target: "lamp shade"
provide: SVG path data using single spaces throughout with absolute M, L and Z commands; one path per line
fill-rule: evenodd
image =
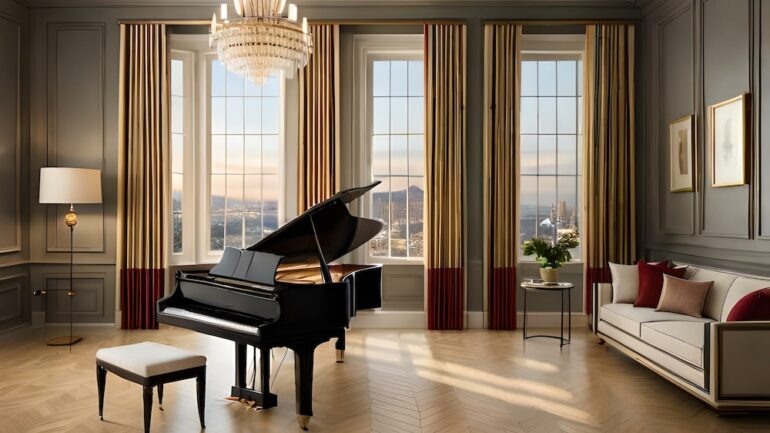
M 44 204 L 77 204 L 102 203 L 101 170 L 93 169 L 62 167 L 43 167 L 40 172 L 40 180 L 39 203 Z

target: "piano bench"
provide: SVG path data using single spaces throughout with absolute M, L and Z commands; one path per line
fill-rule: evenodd
M 153 388 L 157 386 L 159 406 L 162 411 L 163 385 L 168 383 L 186 379 L 196 378 L 198 413 L 201 427 L 205 428 L 204 420 L 205 398 L 206 364 L 206 357 L 189 351 L 162 344 L 150 342 L 101 349 L 96 352 L 96 370 L 98 390 L 99 416 L 103 420 L 104 395 L 106 383 L 106 375 L 108 371 L 120 377 L 143 386 L 144 390 L 144 433 L 149 433 L 152 408 Z

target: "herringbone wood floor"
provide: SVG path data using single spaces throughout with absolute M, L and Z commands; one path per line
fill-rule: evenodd
M 631 433 L 694 432 L 770 432 L 770 416 L 717 417 L 699 401 L 613 350 L 597 345 L 594 335 L 584 331 L 574 332 L 572 345 L 560 350 L 557 341 L 545 339 L 522 341 L 521 332 L 494 332 L 477 330 L 454 332 L 356 330 L 349 332 L 346 364 L 335 364 L 333 344 L 323 345 L 316 351 L 313 432 L 627 432 Z M 94 360 L 97 348 L 150 340 L 198 351 L 208 356 L 207 432 L 296 432 L 292 357 L 289 353 L 273 385 L 279 399 L 279 407 L 259 412 L 223 399 L 233 381 L 233 343 L 181 329 L 163 328 L 159 331 L 129 332 L 95 328 L 77 329 L 86 340 L 74 346 L 71 355 L 66 348 L 47 347 L 44 340 L 64 332 L 66 329 L 24 330 L 0 336 L 0 432 L 141 432 L 141 387 L 108 374 L 104 422 L 98 420 Z M 163 411 L 153 409 L 152 432 L 198 432 L 193 380 L 166 385 Z M 283 348 L 274 354 L 280 360 Z

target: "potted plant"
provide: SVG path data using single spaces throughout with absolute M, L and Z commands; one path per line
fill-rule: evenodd
M 540 272 L 543 282 L 558 282 L 558 268 L 572 259 L 570 249 L 576 248 L 579 244 L 578 233 L 575 229 L 562 234 L 555 242 L 536 237 L 525 242 L 523 253 L 525 256 L 536 255 L 536 260 L 541 266 Z

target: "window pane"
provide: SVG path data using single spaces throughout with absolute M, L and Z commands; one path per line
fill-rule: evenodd
M 581 97 L 577 98 L 577 120 L 578 134 L 583 134 L 584 121 L 583 112 L 584 108 L 583 103 L 583 99 L 584 98 Z
M 246 79 L 244 82 L 244 96 L 255 97 L 262 96 L 262 86 L 258 86 L 250 80 Z
M 390 175 L 408 175 L 408 165 L 407 156 L 408 152 L 407 137 L 406 135 L 392 135 L 390 141 L 390 154 L 391 158 L 390 165 Z
M 226 131 L 226 105 L 225 98 L 221 97 L 211 97 L 211 134 L 224 134 Z
M 409 229 L 408 248 L 408 255 L 411 257 L 423 257 L 423 206 L 424 200 L 423 177 L 410 177 L 409 181 L 408 204 Z
M 552 61 L 540 61 L 538 64 L 538 94 L 541 96 L 556 96 L 556 62 Z
M 262 134 L 278 134 L 280 129 L 280 118 L 281 114 L 279 98 L 273 97 L 263 97 L 262 102 Z
M 216 60 L 211 63 L 211 96 L 225 96 L 225 82 L 226 70 L 223 64 Z
M 424 98 L 420 97 L 410 97 L 409 99 L 408 115 L 409 119 L 408 130 L 410 134 L 423 133 L 424 125 Z
M 577 174 L 582 176 L 584 162 L 583 155 L 584 150 L 585 146 L 585 140 L 583 135 L 579 135 L 577 138 L 577 156 L 578 160 L 577 169 Z
M 391 177 L 391 184 L 391 257 L 407 257 L 407 199 L 408 178 L 402 177 Z
M 537 147 L 538 135 L 522 135 L 520 141 L 521 145 L 520 154 L 521 152 L 520 161 L 520 172 L 522 175 L 537 174 L 538 168 L 538 151 Z
M 239 75 L 229 71 L 227 71 L 226 82 L 226 92 L 227 96 L 243 96 L 244 92 L 244 78 Z
M 572 135 L 558 135 L 558 175 L 573 175 L 577 174 L 577 149 L 576 136 Z
M 424 173 L 425 164 L 424 157 L 424 135 L 409 135 L 409 174 L 413 176 L 418 175 L 422 176 Z
M 576 114 L 576 98 L 570 97 L 558 97 L 558 111 L 557 115 L 558 119 L 558 133 L 563 133 L 572 134 L 576 133 L 576 125 L 577 121 Z
M 172 162 L 171 171 L 174 173 L 182 173 L 184 166 L 184 136 L 181 134 L 172 134 L 172 149 L 171 156 Z
M 219 251 L 223 250 L 224 246 L 224 214 L 213 214 L 210 218 L 210 250 L 215 251 Z
M 240 214 L 243 210 L 243 176 L 237 175 L 227 175 L 227 184 L 226 186 L 227 190 L 226 211 L 228 215 L 235 213 Z
M 552 135 L 541 135 L 539 138 L 539 153 L 538 160 L 539 174 L 556 174 L 556 166 L 557 162 L 556 153 L 556 136 Z
M 408 117 L 407 98 L 399 97 L 394 97 L 389 99 L 391 107 L 390 116 L 391 121 L 390 130 L 390 134 L 403 134 L 408 132 Z
M 262 122 L 261 111 L 261 98 L 255 97 L 246 97 L 244 100 L 244 113 L 245 121 L 244 134 L 258 134 L 262 132 L 261 127 Z
M 258 174 L 262 172 L 261 161 L 261 143 L 262 137 L 257 135 L 249 135 L 244 137 L 244 173 L 249 174 Z
M 559 61 L 557 65 L 558 96 L 576 96 L 576 61 Z
M 521 61 L 521 96 L 537 96 L 537 62 L 533 61 Z
M 548 97 L 544 98 L 539 98 L 538 123 L 538 133 L 543 134 L 552 134 L 556 132 L 556 98 Z
M 176 133 L 184 133 L 184 98 L 180 96 L 172 96 L 171 99 L 172 106 L 171 107 L 171 132 Z
M 211 137 L 211 166 L 210 170 L 211 174 L 226 174 L 226 154 L 227 149 L 226 142 L 226 136 L 222 135 L 215 135 Z
M 183 216 L 181 212 L 177 213 L 173 213 L 172 218 L 173 241 L 172 250 L 173 253 L 183 253 Z
M 280 97 L 280 81 L 278 76 L 272 75 L 268 77 L 267 81 L 263 87 L 262 85 L 262 96 L 273 97 Z
M 278 212 L 281 192 L 280 187 L 279 180 L 277 175 L 266 175 L 262 177 L 263 185 L 263 234 L 267 235 L 278 229 Z
M 411 96 L 423 96 L 424 90 L 424 84 L 423 61 L 409 61 L 409 73 L 408 94 Z
M 229 247 L 242 248 L 243 246 L 243 214 L 239 213 L 235 214 L 229 213 L 225 215 L 225 246 Z
M 183 60 L 172 59 L 171 62 L 171 95 L 182 96 L 184 95 L 184 79 Z
M 246 175 L 244 178 L 245 185 L 244 196 L 244 209 L 246 213 L 250 212 L 258 214 L 256 215 L 261 215 L 262 209 L 262 175 Z M 249 228 L 247 226 L 247 232 L 249 232 Z
M 259 213 L 253 212 L 247 212 L 244 216 L 245 231 L 244 235 L 245 239 L 244 246 L 248 247 L 257 243 L 263 237 L 262 228 L 262 216 L 260 211 Z
M 537 229 L 537 220 L 533 218 L 520 219 L 520 242 L 522 243 L 528 240 L 538 236 Z
M 373 97 L 372 124 L 372 134 L 388 134 L 390 130 L 389 105 L 389 98 L 381 97 Z
M 372 175 L 376 177 L 381 176 L 386 176 L 389 171 L 389 137 L 385 135 L 372 136 L 373 143 L 372 148 Z
M 577 186 L 576 177 L 572 176 L 559 176 L 557 181 L 558 193 L 557 218 L 558 222 L 558 227 L 561 231 L 574 229 L 577 218 Z
M 262 169 L 264 174 L 275 174 L 279 173 L 279 168 L 281 164 L 280 158 L 279 137 L 275 135 L 266 135 L 262 137 L 262 162 L 263 166 Z
M 243 98 L 237 97 L 227 97 L 227 109 L 226 114 L 227 134 L 242 134 L 244 131 L 243 127 L 244 123 L 243 112 Z
M 234 136 L 230 134 L 227 138 L 227 174 L 243 174 L 244 158 L 244 137 L 239 135 Z
M 407 96 L 408 88 L 408 61 L 391 61 L 390 84 L 391 96 Z
M 183 189 L 183 174 L 172 174 L 172 213 L 181 213 L 182 209 Z
M 578 60 L 577 65 L 577 94 L 580 96 L 584 95 L 583 94 L 583 89 L 584 85 L 583 78 L 583 62 Z
M 373 96 L 389 96 L 390 92 L 390 62 L 386 61 L 373 61 L 373 73 L 372 86 Z
M 530 219 L 534 221 L 537 217 L 537 176 L 522 176 L 520 179 L 520 218 L 525 219 Z M 526 240 L 534 236 L 535 232 L 534 231 L 530 234 L 522 237 L 522 241 Z
M 371 215 L 373 219 L 380 220 L 385 223 L 385 228 L 369 242 L 369 249 L 372 256 L 386 257 L 389 253 L 388 223 L 389 219 L 389 178 L 376 178 L 374 179 L 383 182 L 372 191 L 371 208 Z
M 225 198 L 226 194 L 225 175 L 212 175 L 210 180 L 211 194 L 210 210 L 211 214 L 224 214 L 225 208 Z
M 552 218 L 551 214 L 556 204 L 556 176 L 538 176 L 538 227 L 539 235 L 546 239 L 553 239 L 555 232 L 555 222 Z
M 534 97 L 520 97 L 521 104 L 520 113 L 520 124 L 521 134 L 536 134 L 538 131 L 537 123 L 538 109 L 538 99 Z

